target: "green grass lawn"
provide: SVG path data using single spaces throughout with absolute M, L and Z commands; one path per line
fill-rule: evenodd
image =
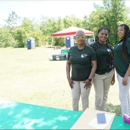
M 60 108 L 71 110 L 72 110 L 71 99 L 71 92 L 66 78 L 66 74 L 65 69 L 66 61 L 52 61 L 48 58 L 51 57 L 51 50 L 43 47 L 39 48 L 37 48 L 29 50 L 26 48 L 0 48 L 0 99 L 19 102 L 27 103 L 45 106 Z M 118 85 L 116 80 L 115 86 L 111 86 L 108 98 L 107 107 L 107 111 L 111 112 L 115 112 L 118 115 L 120 115 L 120 104 L 118 96 Z M 94 101 L 95 95 L 93 87 L 92 88 L 90 94 L 90 108 L 94 109 Z M 82 110 L 81 104 L 81 100 L 80 103 L 80 110 Z

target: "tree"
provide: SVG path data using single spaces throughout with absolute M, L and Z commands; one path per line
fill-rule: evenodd
M 118 40 L 116 32 L 117 32 L 118 22 L 120 21 L 124 21 L 125 17 L 126 17 L 125 10 L 125 1 L 123 0 L 104 0 L 104 9 L 106 9 L 108 14 L 106 17 L 106 21 L 107 21 L 106 23 L 110 26 L 105 25 L 107 26 L 107 29 L 109 26 L 110 33 L 110 42 L 114 43 L 113 44 L 117 43 L 117 39 Z
M 32 36 L 35 40 L 35 43 L 37 47 L 40 47 L 42 44 L 43 46 L 44 38 L 43 34 L 41 30 L 34 30 L 36 31 L 32 32 Z
M 20 21 L 20 18 L 13 10 L 9 15 L 7 19 L 8 20 L 5 20 L 8 26 L 10 27 L 14 27 L 18 25 Z
M 116 42 L 117 43 L 118 38 L 117 37 L 116 33 L 118 25 L 119 25 L 119 21 L 124 21 L 125 17 L 126 19 L 125 9 L 126 9 L 125 5 L 125 1 L 123 0 L 103 0 L 103 6 L 96 6 L 95 4 L 96 11 L 94 11 L 91 15 L 90 13 L 89 20 L 90 24 L 91 22 L 90 27 L 90 29 L 97 33 L 96 31 L 101 27 L 106 27 L 110 31 L 109 36 L 110 39 L 109 40 L 114 46 Z
M 27 38 L 25 30 L 23 27 L 18 27 L 15 29 L 15 32 L 14 35 L 15 33 L 14 37 L 17 42 L 18 43 L 14 44 L 14 47 L 25 47 L 26 45 L 26 40 Z
M 14 38 L 12 36 L 10 32 L 9 28 L 5 27 L 1 28 L 0 29 L 0 47 L 5 47 L 14 46 L 12 45 L 16 43 L 16 42 Z
M 88 29 L 89 31 L 89 24 L 90 26 L 89 20 L 87 16 L 84 16 L 83 20 L 82 21 L 82 27 L 87 30 Z
M 32 33 L 34 32 L 34 26 L 31 20 L 26 18 L 24 18 L 22 22 L 21 26 L 17 27 L 15 27 L 14 33 L 14 37 L 17 42 L 17 44 L 15 44 L 15 47 L 25 47 L 27 44 L 27 38 L 32 37 Z

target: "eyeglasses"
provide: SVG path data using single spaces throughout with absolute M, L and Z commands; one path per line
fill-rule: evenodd
M 80 37 L 78 36 L 77 35 L 76 39 L 85 39 L 85 36 Z

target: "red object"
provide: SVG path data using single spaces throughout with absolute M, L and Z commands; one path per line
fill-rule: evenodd
M 85 33 L 85 35 L 90 36 L 94 35 L 94 32 L 80 28 L 76 27 L 72 27 L 65 29 L 61 31 L 59 31 L 55 33 L 52 34 L 53 37 L 62 37 L 66 36 L 64 37 L 69 36 L 75 36 L 76 32 L 79 30 L 83 30 Z

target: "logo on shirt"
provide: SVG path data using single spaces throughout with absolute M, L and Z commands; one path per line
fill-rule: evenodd
M 84 58 L 89 55 L 85 54 L 81 54 L 81 58 Z
M 110 52 L 111 52 L 111 49 L 107 48 L 107 51 Z

